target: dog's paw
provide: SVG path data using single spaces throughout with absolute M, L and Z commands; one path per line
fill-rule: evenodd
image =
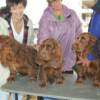
M 47 83 L 46 82 L 42 82 L 38 84 L 40 85 L 39 86 L 43 88 L 47 86 Z
M 38 79 L 34 76 L 33 75 L 30 79 L 30 81 L 36 81 Z
M 83 83 L 84 79 L 80 78 L 79 77 L 76 81 L 76 83 Z
M 97 81 L 97 80 L 93 82 L 93 86 L 100 88 L 100 81 Z
M 10 82 L 15 81 L 15 77 L 13 76 L 9 76 L 11 77 L 7 77 L 9 78 L 6 80 Z
M 60 77 L 62 78 L 57 79 L 56 84 L 63 84 L 64 82 L 64 77 Z
M 65 82 L 62 80 L 57 80 L 56 84 L 63 84 Z

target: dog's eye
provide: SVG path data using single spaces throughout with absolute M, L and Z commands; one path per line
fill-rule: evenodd
M 80 41 L 81 39 L 81 37 L 77 37 L 76 41 Z
M 79 40 L 79 37 L 78 37 L 75 39 Z
M 85 37 L 81 37 L 82 40 L 86 38 Z
M 47 48 L 51 48 L 51 46 L 49 45 L 47 45 Z
M 80 41 L 82 44 L 85 40 L 86 41 L 85 37 L 81 37 Z
M 52 46 L 48 44 L 47 47 L 48 50 L 52 49 Z

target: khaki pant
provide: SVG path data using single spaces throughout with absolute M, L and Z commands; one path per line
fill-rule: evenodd
M 29 100 L 37 100 L 37 96 L 29 96 Z M 23 96 L 22 100 L 27 100 L 28 96 L 24 95 L 26 96 Z M 11 98 L 11 94 L 9 94 L 8 100 L 13 100 Z

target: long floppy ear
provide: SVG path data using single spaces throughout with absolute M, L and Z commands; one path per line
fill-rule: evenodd
M 95 57 L 100 59 L 100 38 L 98 39 L 97 40 L 92 51 L 92 53 L 93 53 Z
M 2 41 L 3 43 L 6 36 L 0 35 L 0 44 Z
M 53 54 L 57 54 L 60 53 L 60 46 L 57 41 L 53 40 L 53 48 L 55 49 L 52 50 Z M 58 53 L 58 51 L 59 51 L 59 52 Z
M 95 37 L 90 35 L 89 45 L 90 43 L 92 47 L 93 46 L 94 46 L 96 42 L 96 38 Z
M 54 48 L 53 53 L 59 60 L 60 61 L 62 62 L 63 60 L 63 55 L 61 46 L 57 43 L 59 42 L 55 42 L 55 50 Z M 59 61 L 59 63 L 60 63 L 60 62 Z

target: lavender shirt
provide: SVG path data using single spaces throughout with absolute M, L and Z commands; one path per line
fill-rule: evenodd
M 39 32 L 37 36 L 38 38 L 38 42 L 39 44 L 44 40 L 50 37 L 52 37 L 58 41 L 62 48 L 62 49 L 64 56 L 64 71 L 68 71 L 72 70 L 72 68 L 75 64 L 75 55 L 73 51 L 72 50 L 72 44 L 74 43 L 75 39 L 82 31 L 81 23 L 78 17 L 74 11 L 70 9 L 63 5 L 64 17 L 65 18 L 63 22 L 58 21 L 53 15 L 53 11 L 51 7 L 46 8 L 43 15 L 40 20 L 39 27 Z

